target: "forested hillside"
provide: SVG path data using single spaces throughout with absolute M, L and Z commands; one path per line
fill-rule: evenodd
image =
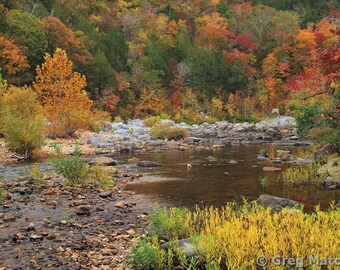
M 239 121 L 260 119 L 271 112 L 273 108 L 279 108 L 280 112 L 302 117 L 301 121 L 313 121 L 318 128 L 313 135 L 319 137 L 322 128 L 331 129 L 339 125 L 339 48 L 339 2 L 314 0 L 296 1 L 263 0 L 255 1 L 199 0 L 178 1 L 158 0 L 122 1 L 84 0 L 1 0 L 0 5 L 0 63 L 2 76 L 8 85 L 20 86 L 33 84 L 37 79 L 37 67 L 42 65 L 46 53 L 52 55 L 58 47 L 66 51 L 69 60 L 73 62 L 74 70 L 85 76 L 86 80 L 83 85 L 93 100 L 96 107 L 106 110 L 113 116 L 118 115 L 123 118 L 142 117 L 149 115 L 159 115 L 190 123 L 223 119 Z M 312 127 L 302 127 L 304 132 Z

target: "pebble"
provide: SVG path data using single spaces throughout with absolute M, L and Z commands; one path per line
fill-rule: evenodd
M 3 214 L 2 220 L 6 222 L 8 222 L 15 221 L 16 217 L 14 214 L 5 214 L 4 216 Z
M 125 202 L 124 201 L 120 201 L 116 203 L 115 206 L 116 207 L 121 209 L 125 207 Z

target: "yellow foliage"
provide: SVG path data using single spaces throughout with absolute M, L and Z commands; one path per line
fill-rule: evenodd
M 258 269 L 256 259 L 260 256 L 265 256 L 268 260 L 268 264 L 264 269 L 286 269 L 287 266 L 277 266 L 272 263 L 271 258 L 278 256 L 282 258 L 302 258 L 307 265 L 310 256 L 322 258 L 332 257 L 336 259 L 339 255 L 339 243 L 340 209 L 332 207 L 326 212 L 320 211 L 317 207 L 314 212 L 308 214 L 299 209 L 292 210 L 287 207 L 280 212 L 274 212 L 269 208 L 260 207 L 255 204 L 246 203 L 241 207 L 232 202 L 221 209 L 210 207 L 203 209 L 197 209 L 193 212 L 184 211 L 173 208 L 156 213 L 151 219 L 151 229 L 158 235 L 169 237 L 171 241 L 185 237 L 191 236 L 197 252 L 196 257 L 210 265 L 216 265 L 215 269 L 225 268 L 232 269 Z M 323 269 L 321 265 L 312 264 L 309 269 Z M 336 269 L 334 265 L 327 269 Z M 176 253 L 176 248 L 171 251 Z M 171 264 L 166 266 L 170 269 Z

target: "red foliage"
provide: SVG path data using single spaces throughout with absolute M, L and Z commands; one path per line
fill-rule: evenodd
M 182 101 L 182 95 L 180 90 L 176 90 L 172 95 L 171 98 L 173 103 L 175 107 L 176 108 L 177 108 L 181 105 Z
M 289 92 L 289 95 L 294 94 L 301 92 L 307 92 L 308 95 L 314 95 L 323 92 L 328 81 L 328 77 L 322 74 L 322 70 L 319 68 L 309 68 L 305 70 L 305 71 L 298 74 L 287 79 L 287 83 L 284 88 L 285 92 Z
M 250 38 L 251 33 L 249 32 L 248 32 L 244 35 L 238 35 L 235 40 L 238 45 L 242 48 L 251 51 L 253 51 L 256 47 L 257 46 L 256 43 L 252 42 Z
M 106 96 L 103 102 L 103 105 L 106 110 L 112 113 L 113 112 L 115 111 L 120 100 L 121 100 L 119 96 L 113 93 L 111 93 Z

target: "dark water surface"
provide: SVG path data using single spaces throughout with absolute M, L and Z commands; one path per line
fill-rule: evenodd
M 134 155 L 142 160 L 149 160 L 158 162 L 164 165 L 158 168 L 139 168 L 138 171 L 143 173 L 143 177 L 128 185 L 127 189 L 148 197 L 161 205 L 172 206 L 181 206 L 192 207 L 196 205 L 210 205 L 219 206 L 223 205 L 227 202 L 235 200 L 240 200 L 244 197 L 250 200 L 256 199 L 262 194 L 268 194 L 276 196 L 289 198 L 303 203 L 306 209 L 312 209 L 315 205 L 320 204 L 322 208 L 328 207 L 331 200 L 340 200 L 340 191 L 327 191 L 316 186 L 290 187 L 286 186 L 279 180 L 281 172 L 264 172 L 263 167 L 268 166 L 286 168 L 287 164 L 277 164 L 256 162 L 256 156 L 260 149 L 265 149 L 269 152 L 275 153 L 276 149 L 272 146 L 265 146 L 234 146 L 221 150 L 188 151 L 180 152 L 148 153 L 138 154 Z M 261 177 L 267 177 L 267 187 L 263 187 L 258 179 Z M 215 157 L 219 160 L 213 161 L 206 159 L 210 156 Z M 193 167 L 187 168 L 189 162 Z M 237 164 L 233 164 L 233 161 L 237 161 Z M 282 147 L 278 149 L 286 149 Z

